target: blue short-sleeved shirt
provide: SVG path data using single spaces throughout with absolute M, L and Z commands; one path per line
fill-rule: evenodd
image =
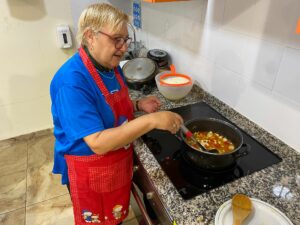
M 64 154 L 75 155 L 89 155 L 94 154 L 82 138 L 86 136 L 102 130 L 114 127 L 114 118 L 113 113 L 110 107 L 106 102 L 104 97 L 91 76 L 85 67 L 78 53 L 76 53 L 59 69 L 53 78 L 50 87 L 50 91 L 52 104 L 51 109 L 53 119 L 55 140 L 54 162 L 53 173 L 62 174 L 62 184 L 68 184 L 67 164 L 64 158 Z M 98 72 L 107 88 L 112 93 L 120 90 L 120 86 L 115 75 L 113 70 L 108 72 Z M 118 66 L 118 70 L 123 78 L 122 70 Z

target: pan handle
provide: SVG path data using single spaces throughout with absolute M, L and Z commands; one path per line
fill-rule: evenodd
M 183 140 L 178 133 L 174 134 L 174 136 L 181 142 L 183 142 Z

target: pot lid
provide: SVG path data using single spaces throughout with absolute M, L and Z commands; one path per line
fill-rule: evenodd
M 159 59 L 167 57 L 168 53 L 167 55 L 167 52 L 159 49 L 153 49 L 149 51 L 149 55 L 151 56 Z
M 130 81 L 140 81 L 147 80 L 148 78 L 153 76 L 156 70 L 156 65 L 154 61 L 148 58 L 136 58 L 129 61 L 124 65 L 122 69 L 124 74 L 125 78 Z

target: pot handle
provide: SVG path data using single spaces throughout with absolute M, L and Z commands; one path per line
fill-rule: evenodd
M 174 136 L 181 142 L 183 142 L 183 140 L 178 133 L 174 134 Z
M 235 158 L 238 158 L 248 155 L 249 151 L 250 153 L 251 147 L 249 144 L 245 143 L 243 143 L 241 147 L 241 150 L 237 153 L 235 154 Z

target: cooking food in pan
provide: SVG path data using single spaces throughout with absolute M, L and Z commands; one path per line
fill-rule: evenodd
M 198 140 L 197 141 L 201 143 L 203 147 L 205 147 L 206 150 L 210 150 L 214 149 L 218 150 L 218 153 L 222 154 L 227 153 L 234 150 L 235 148 L 234 144 L 227 138 L 225 136 L 218 134 L 220 133 L 209 131 L 198 131 L 193 133 L 194 137 Z M 198 148 L 198 145 L 192 139 L 188 139 L 187 141 L 189 145 L 194 146 L 192 147 Z

